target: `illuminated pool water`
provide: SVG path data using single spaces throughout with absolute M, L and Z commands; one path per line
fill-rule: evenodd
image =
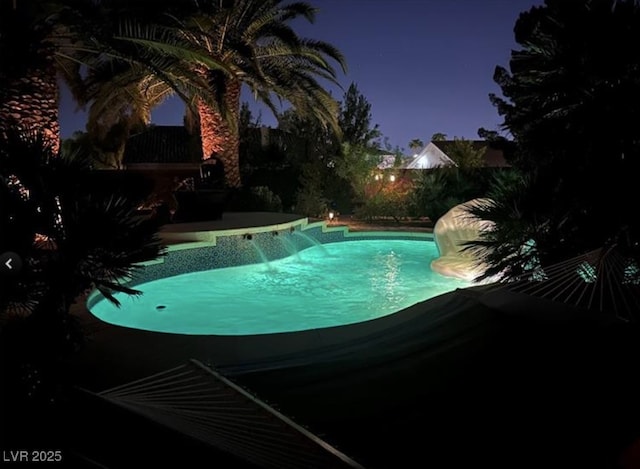
M 419 302 L 469 284 L 463 281 L 443 277 L 431 271 L 429 265 L 439 254 L 433 241 L 374 240 L 339 242 L 308 248 L 293 256 L 271 262 L 190 273 L 161 279 L 135 286 L 144 293 L 137 297 L 115 295 L 122 304 L 119 309 L 103 298 L 91 306 L 91 313 L 106 322 L 137 329 L 185 334 L 218 335 L 244 335 L 299 331 L 355 323 L 386 316 Z

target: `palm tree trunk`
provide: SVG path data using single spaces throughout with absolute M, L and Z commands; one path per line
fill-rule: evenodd
M 57 156 L 60 145 L 59 106 L 59 91 L 53 58 L 52 54 L 42 59 L 45 66 L 41 68 L 29 67 L 19 76 L 6 75 L 0 71 L 0 132 L 5 133 L 7 129 L 17 127 L 21 129 L 40 133 Z
M 241 83 L 237 80 L 229 80 L 224 98 L 230 117 L 229 122 L 217 111 L 202 101 L 198 102 L 198 107 L 203 156 L 205 160 L 209 158 L 215 153 L 220 159 L 224 166 L 226 186 L 232 188 L 241 188 L 241 181 L 239 161 L 239 142 L 238 123 L 240 107 L 240 99 Z

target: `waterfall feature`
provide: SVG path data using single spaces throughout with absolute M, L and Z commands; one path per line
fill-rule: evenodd
M 298 248 L 295 245 L 288 237 L 284 236 L 278 236 L 278 238 L 286 251 L 290 254 L 290 255 L 295 256 L 296 260 L 300 261 L 301 259 Z
M 268 259 L 264 251 L 256 242 L 252 235 L 244 235 L 244 239 L 248 239 L 253 248 L 260 258 L 262 262 L 269 271 L 274 271 L 275 269 L 271 264 Z
M 293 235 L 297 235 L 301 237 L 311 243 L 312 246 L 318 246 L 325 255 L 329 255 L 328 251 L 326 249 L 322 243 L 321 243 L 316 239 L 300 231 L 292 231 Z

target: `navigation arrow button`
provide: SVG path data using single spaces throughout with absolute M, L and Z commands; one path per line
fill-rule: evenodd
M 11 275 L 16 274 L 20 271 L 22 266 L 22 262 L 20 258 L 16 253 L 12 252 L 6 252 L 0 255 L 0 274 Z

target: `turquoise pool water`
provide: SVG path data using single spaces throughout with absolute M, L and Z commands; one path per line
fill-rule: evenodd
M 376 240 L 372 241 L 347 241 L 309 248 L 287 258 L 266 263 L 196 272 L 161 279 L 136 286 L 144 295 L 137 297 L 116 295 L 122 304 L 119 309 L 102 298 L 91 307 L 91 312 L 105 322 L 137 329 L 185 334 L 220 335 L 246 335 L 296 331 L 356 323 L 388 315 L 424 300 L 470 284 L 462 281 L 446 278 L 429 270 L 430 262 L 439 255 L 433 241 Z

